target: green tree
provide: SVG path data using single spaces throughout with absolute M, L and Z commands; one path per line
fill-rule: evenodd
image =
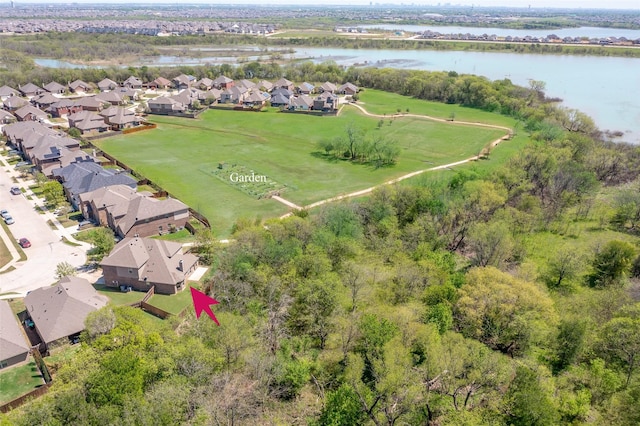
M 559 325 L 559 331 L 556 338 L 555 351 L 552 363 L 552 368 L 555 375 L 564 370 L 574 363 L 578 358 L 584 346 L 587 329 L 587 323 L 583 320 L 575 318 L 571 318 L 562 320 Z
M 293 335 L 305 334 L 311 337 L 320 349 L 324 349 L 327 338 L 331 329 L 331 317 L 337 305 L 336 289 L 332 282 L 325 280 L 316 279 L 311 281 L 302 282 L 297 286 L 294 295 L 294 300 L 289 310 L 289 314 L 288 323 Z
M 596 255 L 592 265 L 592 271 L 588 278 L 588 283 L 591 287 L 604 288 L 609 286 L 622 284 L 625 278 L 630 271 L 636 252 L 633 245 L 625 241 L 611 240 Z
M 632 376 L 640 363 L 640 317 L 633 318 L 625 316 L 613 318 L 605 324 L 601 332 L 600 352 L 603 356 L 603 358 L 621 367 L 625 374 L 627 387 L 630 384 Z
M 92 229 L 90 239 L 93 246 L 89 253 L 90 257 L 95 261 L 100 261 L 105 256 L 109 254 L 115 245 L 114 234 L 110 228 L 104 227 L 100 227 Z
M 79 138 L 82 136 L 82 132 L 77 128 L 75 127 L 71 127 L 68 131 L 69 136 L 73 137 L 74 138 Z
M 454 309 L 455 326 L 466 336 L 477 339 L 495 349 L 511 355 L 521 355 L 532 343 L 542 341 L 550 331 L 550 327 L 556 323 L 557 316 L 550 298 L 535 284 L 515 278 L 492 267 L 472 269 L 466 276 L 466 284 L 459 289 L 459 296 Z
M 499 268 L 508 260 L 511 258 L 514 247 L 514 242 L 510 231 L 506 223 L 494 220 L 488 223 L 479 223 L 473 226 L 468 237 L 468 247 L 471 253 L 473 264 L 476 266 L 493 266 Z
M 108 306 L 92 312 L 88 314 L 85 320 L 85 328 L 87 336 L 91 339 L 94 339 L 102 335 L 109 333 L 116 325 L 116 317 L 110 306 Z
M 541 379 L 537 372 L 525 366 L 519 366 L 516 370 L 516 374 L 507 391 L 505 397 L 507 408 L 506 420 L 508 424 L 516 426 L 531 426 L 556 425 L 558 421 L 557 408 L 553 405 L 551 393 L 541 384 Z
M 316 424 L 319 426 L 348 426 L 362 424 L 364 420 L 364 412 L 362 411 L 360 402 L 356 393 L 349 384 L 343 384 L 338 389 L 327 394 L 325 403 L 318 420 Z
M 75 267 L 69 263 L 65 261 L 65 262 L 58 263 L 56 266 L 56 270 L 55 274 L 57 279 L 60 279 L 67 276 L 74 276 L 78 273 Z
M 42 185 L 43 193 L 46 201 L 50 206 L 56 207 L 61 204 L 65 201 L 65 197 L 63 187 L 61 183 L 55 180 L 49 180 Z
M 547 263 L 547 270 L 543 273 L 543 277 L 549 289 L 569 289 L 572 282 L 584 268 L 584 260 L 579 251 L 574 247 L 565 246 L 557 250 L 549 259 Z

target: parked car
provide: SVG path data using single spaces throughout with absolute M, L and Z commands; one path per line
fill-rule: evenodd
M 9 215 L 5 216 L 4 215 L 4 220 L 7 225 L 10 225 L 15 223 L 14 219 Z
M 12 187 L 10 190 L 11 194 L 16 195 L 20 195 L 21 193 L 21 191 L 19 187 Z
M 30 241 L 26 238 L 20 238 L 18 242 L 19 242 L 19 245 L 23 248 L 27 248 L 31 247 L 31 245 Z
M 9 212 L 6 210 L 0 210 L 0 215 L 3 219 L 7 217 L 8 216 L 10 216 Z

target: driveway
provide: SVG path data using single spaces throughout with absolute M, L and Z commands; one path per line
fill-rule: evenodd
M 0 169 L 0 209 L 7 209 L 16 222 L 8 227 L 11 233 L 9 237 L 16 240 L 25 236 L 32 244 L 30 248 L 23 249 L 27 257 L 27 261 L 20 261 L 13 264 L 15 269 L 0 275 L 0 294 L 4 293 L 15 292 L 25 295 L 27 292 L 44 286 L 48 286 L 56 282 L 55 269 L 58 264 L 65 261 L 77 267 L 83 265 L 86 261 L 86 246 L 72 246 L 62 241 L 62 232 L 53 229 L 47 224 L 47 220 L 54 219 L 52 213 L 42 214 L 36 208 L 36 204 L 41 202 L 34 200 L 28 200 L 25 195 L 12 195 L 9 191 L 12 186 L 26 187 L 24 182 L 19 180 L 17 184 L 10 178 L 17 175 L 13 168 L 5 163 L 3 157 Z M 0 232 L 4 232 L 1 227 Z

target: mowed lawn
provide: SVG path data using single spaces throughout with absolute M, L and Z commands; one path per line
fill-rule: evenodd
M 31 361 L 23 365 L 9 368 L 0 372 L 0 404 L 11 401 L 44 384 L 42 377 L 34 362 Z
M 237 164 L 286 186 L 283 197 L 301 206 L 338 195 L 370 187 L 410 172 L 465 159 L 476 154 L 490 142 L 504 135 L 504 130 L 455 125 L 408 117 L 386 118 L 378 129 L 380 119 L 365 116 L 353 107 L 346 107 L 339 117 L 321 117 L 280 113 L 273 109 L 259 113 L 218 110 L 208 110 L 197 119 L 151 116 L 150 120 L 158 125 L 157 129 L 95 141 L 97 145 L 207 217 L 217 235 L 227 235 L 238 217 L 266 218 L 286 213 L 289 208 L 271 199 L 258 200 L 211 175 L 219 163 Z M 377 169 L 369 165 L 327 160 L 317 147 L 318 142 L 345 135 L 345 129 L 350 123 L 361 129 L 370 137 L 377 133 L 386 138 L 396 141 L 402 150 L 396 165 Z

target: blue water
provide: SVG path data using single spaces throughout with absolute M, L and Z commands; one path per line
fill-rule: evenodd
M 591 116 L 602 130 L 624 131 L 623 141 L 640 144 L 640 58 L 599 57 L 591 56 L 518 54 L 503 52 L 403 50 L 348 49 L 330 48 L 301 48 L 291 54 L 283 54 L 284 58 L 308 58 L 316 62 L 331 60 L 343 66 L 360 65 L 438 71 L 452 71 L 485 76 L 493 80 L 507 78 L 519 85 L 527 86 L 531 79 L 545 81 L 547 96 L 562 98 L 566 107 L 579 109 Z M 194 57 L 159 56 L 146 58 L 136 66 L 200 65 L 235 62 L 233 57 Z M 82 68 L 87 66 L 57 60 L 37 59 L 36 63 L 42 66 L 57 67 Z M 248 56 L 246 60 L 260 60 L 260 56 Z M 268 52 L 264 52 L 263 58 L 268 58 Z
M 552 34 L 554 34 L 561 38 L 566 37 L 585 37 L 589 38 L 624 37 L 631 40 L 640 39 L 640 30 L 611 28 L 587 27 L 536 30 L 524 29 L 489 28 L 475 27 L 451 26 L 414 25 L 378 24 L 380 25 L 363 25 L 358 27 L 369 29 L 377 28 L 390 31 L 422 32 L 428 30 L 445 34 L 467 34 L 480 35 L 485 34 L 490 35 L 494 34 L 500 37 L 513 36 L 523 37 L 527 35 L 538 37 L 543 37 Z

